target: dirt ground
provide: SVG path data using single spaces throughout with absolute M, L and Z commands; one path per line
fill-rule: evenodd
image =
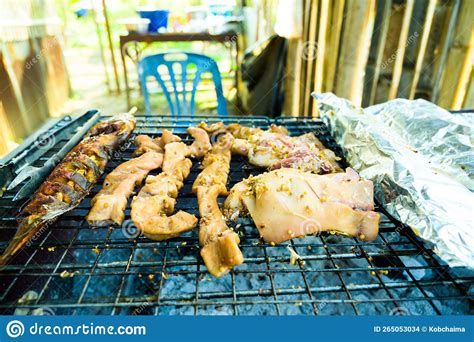
M 72 92 L 71 97 L 66 103 L 63 109 L 58 115 L 70 114 L 79 115 L 90 109 L 99 109 L 103 115 L 111 115 L 128 111 L 126 100 L 121 60 L 117 51 L 116 55 L 121 91 L 119 95 L 116 91 L 115 80 L 113 76 L 113 69 L 108 61 L 108 72 L 111 89 L 108 89 L 103 65 L 101 61 L 98 48 L 93 49 L 87 48 L 68 48 L 64 52 L 70 80 Z M 212 86 L 206 90 L 198 91 L 196 98 L 196 113 L 211 115 L 216 115 L 215 93 Z M 168 114 L 169 109 L 162 94 L 154 94 L 151 98 L 153 113 Z M 223 72 L 224 95 L 228 98 L 233 91 L 233 78 Z M 135 90 L 132 94 L 132 106 L 138 106 L 138 112 L 144 112 L 143 100 Z M 128 69 L 131 87 L 137 87 L 136 74 L 136 68 L 130 63 Z M 233 105 L 228 102 L 229 115 L 235 114 Z
M 81 48 L 70 48 L 65 51 L 64 55 L 68 69 L 72 92 L 71 97 L 64 106 L 63 114 L 81 114 L 90 109 L 99 109 L 105 115 L 110 115 L 122 112 L 127 111 L 126 98 L 123 89 L 123 81 L 121 80 L 122 91 L 120 95 L 114 92 L 108 90 L 103 66 L 96 50 Z M 109 76 L 111 83 L 113 80 L 113 70 L 109 68 Z M 122 78 L 121 68 L 120 64 L 119 77 Z M 115 83 L 110 85 L 115 89 Z

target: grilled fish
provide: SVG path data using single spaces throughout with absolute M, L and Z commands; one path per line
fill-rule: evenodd
M 45 180 L 20 213 L 18 219 L 19 226 L 17 231 L 0 258 L 0 265 L 4 264 L 24 246 L 31 239 L 43 231 L 63 214 L 76 207 L 91 190 L 104 171 L 107 163 L 112 155 L 122 143 L 129 139 L 136 125 L 136 121 L 134 117 L 128 114 L 123 114 L 106 121 L 99 123 L 92 127 L 84 139 L 70 151 Z

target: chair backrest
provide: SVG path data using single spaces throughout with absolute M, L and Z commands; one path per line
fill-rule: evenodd
M 175 116 L 194 114 L 195 104 L 195 94 L 203 73 L 210 72 L 213 79 L 217 97 L 217 111 L 220 116 L 228 116 L 226 101 L 223 94 L 221 76 L 216 62 L 212 59 L 203 55 L 192 53 L 166 53 L 148 56 L 140 60 L 138 67 L 141 86 L 144 97 L 145 106 L 147 114 L 151 114 L 149 94 L 147 86 L 147 78 L 151 76 L 155 78 L 162 89 L 170 109 L 171 114 Z M 188 67 L 192 68 L 195 64 L 195 72 L 189 99 L 188 99 L 186 86 L 190 75 Z M 169 81 L 162 78 L 164 72 L 169 75 Z M 181 83 L 176 77 L 181 74 Z M 174 93 L 170 95 L 170 89 Z M 167 83 L 172 85 L 167 86 Z

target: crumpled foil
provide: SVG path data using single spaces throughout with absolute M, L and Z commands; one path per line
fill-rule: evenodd
M 406 100 L 395 100 L 365 109 L 358 108 L 348 101 L 330 93 L 314 94 L 322 120 L 326 123 L 336 141 L 343 149 L 346 159 L 361 176 L 374 182 L 375 196 L 382 206 L 393 216 L 410 227 L 417 235 L 433 244 L 435 253 L 451 266 L 465 266 L 474 269 L 474 226 L 473 222 L 474 202 L 474 194 L 462 184 L 472 181 L 473 163 L 474 153 L 472 147 L 473 128 L 468 121 L 446 112 L 438 107 L 423 100 L 410 101 Z
M 445 110 L 425 100 L 414 100 L 397 99 L 389 102 L 365 108 L 364 112 L 375 115 L 393 131 L 431 161 L 432 167 L 438 171 L 454 178 L 471 190 L 474 190 L 474 154 L 473 150 L 474 132 L 472 124 L 466 120 L 465 116 L 452 114 Z

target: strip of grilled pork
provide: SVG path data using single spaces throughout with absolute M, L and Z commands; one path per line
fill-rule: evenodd
M 179 190 L 183 187 L 183 182 L 189 174 L 192 166 L 192 161 L 186 157 L 191 156 L 198 158 L 201 157 L 209 150 L 210 146 L 209 138 L 206 132 L 199 128 L 193 127 L 189 127 L 188 132 L 194 139 L 193 144 L 189 146 L 181 142 L 172 142 L 164 146 L 165 151 L 162 172 L 156 176 L 148 176 L 145 185 L 140 191 L 138 195 L 133 199 L 132 204 L 131 216 L 133 221 L 137 227 L 143 234 L 151 239 L 158 240 L 165 240 L 179 235 L 194 228 L 198 222 L 195 216 L 184 211 L 179 211 L 173 214 Z
M 129 197 L 137 185 L 141 184 L 150 171 L 161 167 L 163 160 L 163 154 L 158 152 L 151 151 L 145 153 L 138 157 L 125 162 L 116 167 L 106 178 L 103 184 L 103 187 L 95 197 L 91 201 L 92 208 L 86 218 L 87 222 L 92 226 L 100 227 L 112 225 L 122 225 L 125 216 L 124 213 Z
M 240 240 L 238 235 L 226 225 L 223 215 L 219 208 L 217 200 L 219 195 L 227 195 L 226 184 L 230 167 L 231 151 L 231 147 L 234 139 L 231 134 L 227 133 L 219 138 L 210 151 L 206 155 L 202 164 L 204 168 L 202 172 L 197 177 L 193 185 L 193 190 L 197 195 L 200 214 L 201 218 L 199 232 L 199 239 L 201 247 L 201 255 L 209 272 L 215 277 L 219 277 L 225 274 L 235 266 L 241 264 L 244 259 L 239 247 Z
M 161 136 L 157 138 L 153 138 L 147 135 L 139 135 L 135 138 L 135 142 L 134 142 L 137 147 L 133 154 L 135 156 L 139 156 L 144 153 L 152 151 L 164 154 L 164 146 L 169 143 L 174 142 L 181 142 L 181 137 L 174 135 L 171 131 L 164 129 Z
M 105 179 L 102 190 L 94 197 L 91 203 L 92 207 L 86 219 L 91 226 L 95 226 L 122 225 L 124 218 L 124 213 L 129 197 L 137 185 L 141 184 L 149 172 L 162 166 L 165 146 L 173 142 L 180 142 L 181 138 L 173 134 L 169 131 L 165 129 L 160 137 L 154 139 L 146 135 L 140 135 L 136 137 L 135 142 L 137 148 L 134 152 L 135 158 L 123 163 L 113 170 Z

